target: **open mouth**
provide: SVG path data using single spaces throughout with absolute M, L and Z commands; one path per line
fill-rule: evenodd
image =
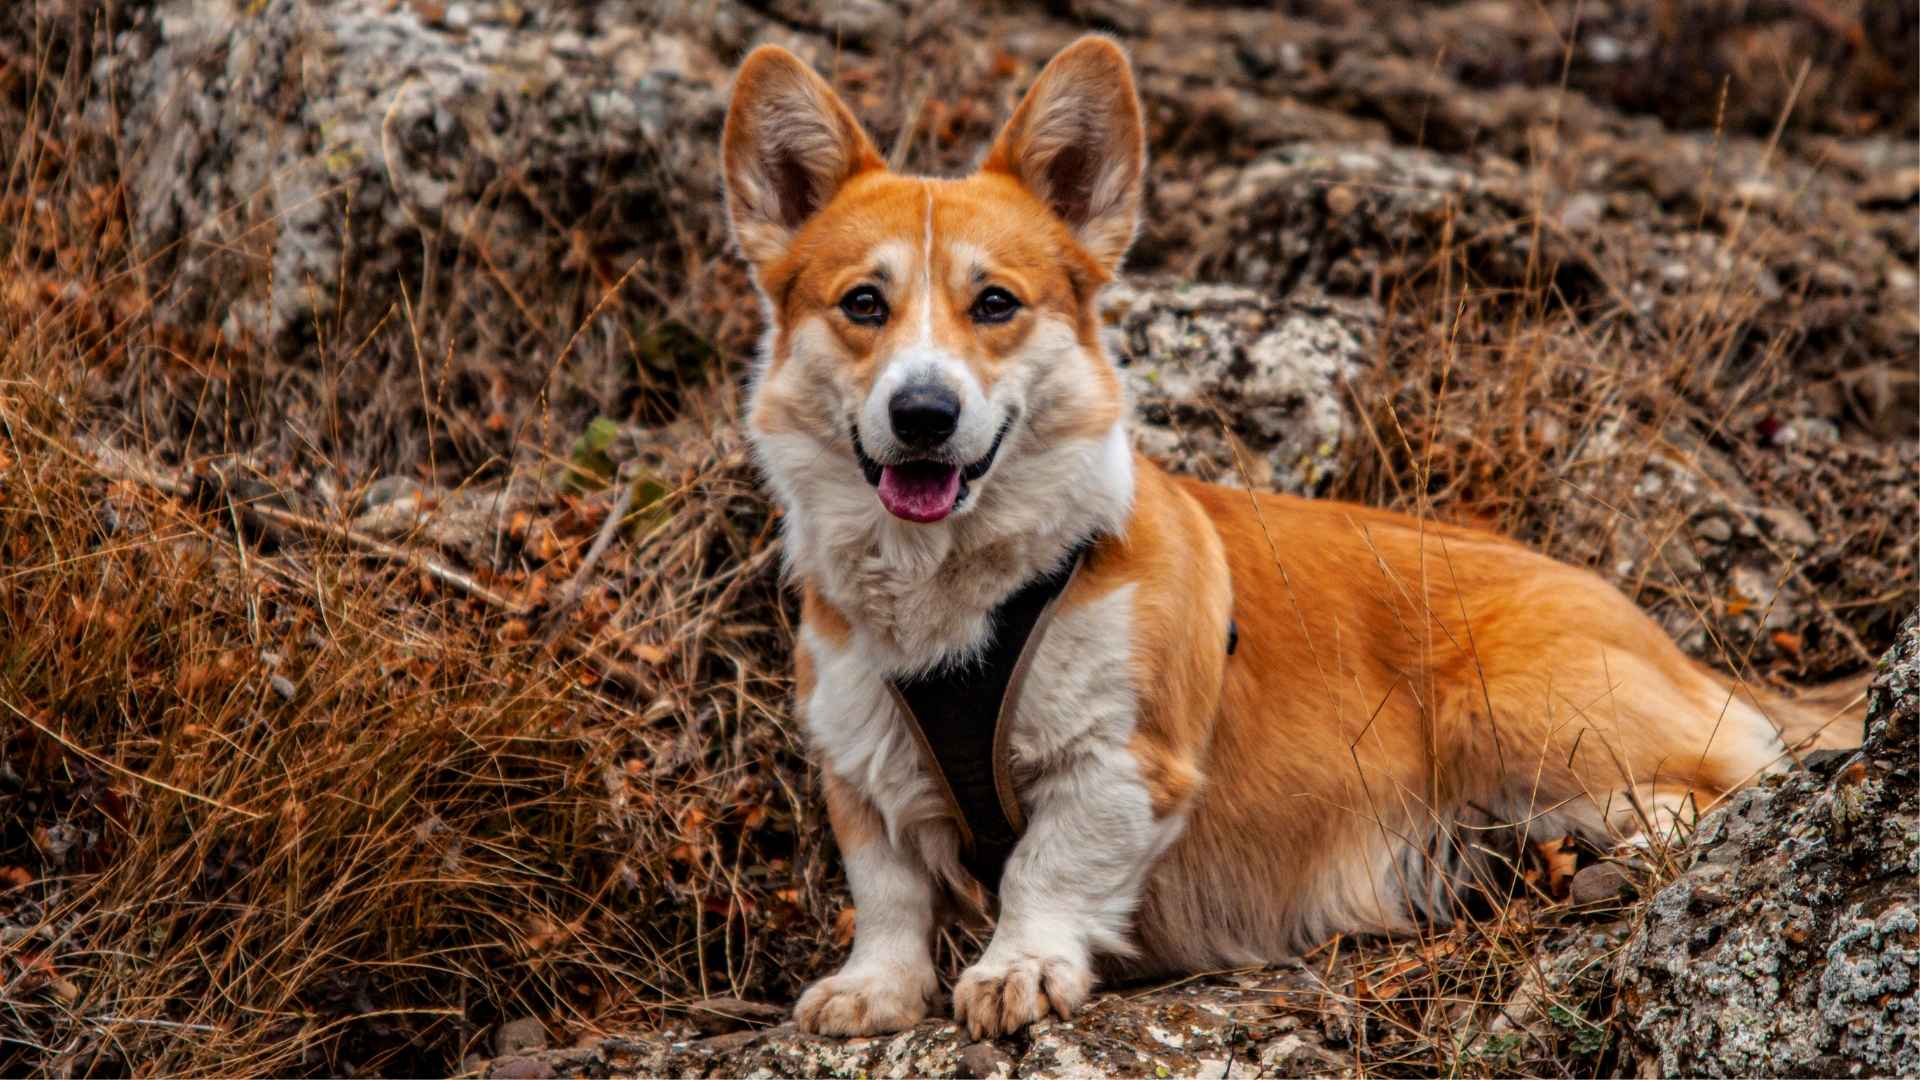
M 919 523 L 937 522 L 949 516 L 969 492 L 971 482 L 979 480 L 990 469 L 1011 425 L 1010 417 L 1000 428 L 986 454 L 975 462 L 963 466 L 934 460 L 913 460 L 883 465 L 867 455 L 854 427 L 852 441 L 856 458 L 867 482 L 874 487 L 883 506 L 896 517 Z

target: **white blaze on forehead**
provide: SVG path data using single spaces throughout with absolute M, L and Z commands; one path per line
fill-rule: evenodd
M 925 216 L 922 261 L 922 290 L 921 321 L 919 343 L 922 347 L 931 348 L 933 342 L 932 311 L 935 300 L 935 295 L 932 284 L 932 268 L 934 249 L 934 201 L 931 183 L 923 180 L 923 190 L 925 197 Z
M 933 265 L 937 249 L 933 181 L 923 181 L 924 207 L 918 297 L 894 296 L 916 308 L 918 317 L 909 335 L 883 362 L 860 412 L 860 430 L 869 450 L 888 449 L 892 441 L 887 404 L 897 390 L 910 383 L 933 382 L 953 390 L 960 397 L 961 411 L 958 426 L 948 445 L 951 453 L 966 461 L 983 456 L 991 447 L 998 423 L 979 379 L 965 361 L 935 339 L 933 309 L 938 300 Z M 903 292 L 911 278 L 903 275 L 897 279 Z

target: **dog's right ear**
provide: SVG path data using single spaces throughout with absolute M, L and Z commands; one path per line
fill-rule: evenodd
M 884 167 L 883 160 L 853 114 L 823 78 L 801 59 L 779 46 L 763 45 L 747 56 L 737 73 L 721 143 L 728 209 L 734 237 L 745 257 L 762 268 L 785 253 L 796 230 L 830 201 L 846 182 L 863 171 Z

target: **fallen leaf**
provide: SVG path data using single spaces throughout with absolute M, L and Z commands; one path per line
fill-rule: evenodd
M 1534 844 L 1534 848 L 1544 864 L 1543 892 L 1556 899 L 1564 899 L 1569 893 L 1570 883 L 1577 869 L 1577 852 L 1570 837 L 1563 837 L 1558 839 Z

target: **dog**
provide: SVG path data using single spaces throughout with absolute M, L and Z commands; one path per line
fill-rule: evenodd
M 720 146 L 729 219 L 762 301 L 767 326 L 748 389 L 748 439 L 782 515 L 787 571 L 801 589 L 795 704 L 817 762 L 858 918 L 846 964 L 800 996 L 795 1021 L 806 1032 L 859 1036 L 900 1030 L 924 1018 L 940 990 L 932 950 L 939 919 L 994 890 L 998 910 L 988 946 L 952 987 L 952 1014 L 976 1038 L 996 1037 L 1082 1006 L 1099 977 L 1193 972 L 1282 960 L 1336 932 L 1394 934 L 1447 920 L 1493 830 L 1647 844 L 1815 740 L 1838 741 L 1834 709 L 1744 688 L 1687 658 L 1650 618 L 1603 580 L 1495 534 L 1360 506 L 1252 492 L 1175 477 L 1131 449 L 1126 393 L 1101 339 L 1099 296 L 1128 252 L 1141 212 L 1146 133 L 1128 59 L 1116 43 L 1095 35 L 1067 47 L 1045 67 L 971 176 L 944 180 L 893 173 L 848 107 L 804 61 L 774 45 L 752 51 L 738 71 Z

